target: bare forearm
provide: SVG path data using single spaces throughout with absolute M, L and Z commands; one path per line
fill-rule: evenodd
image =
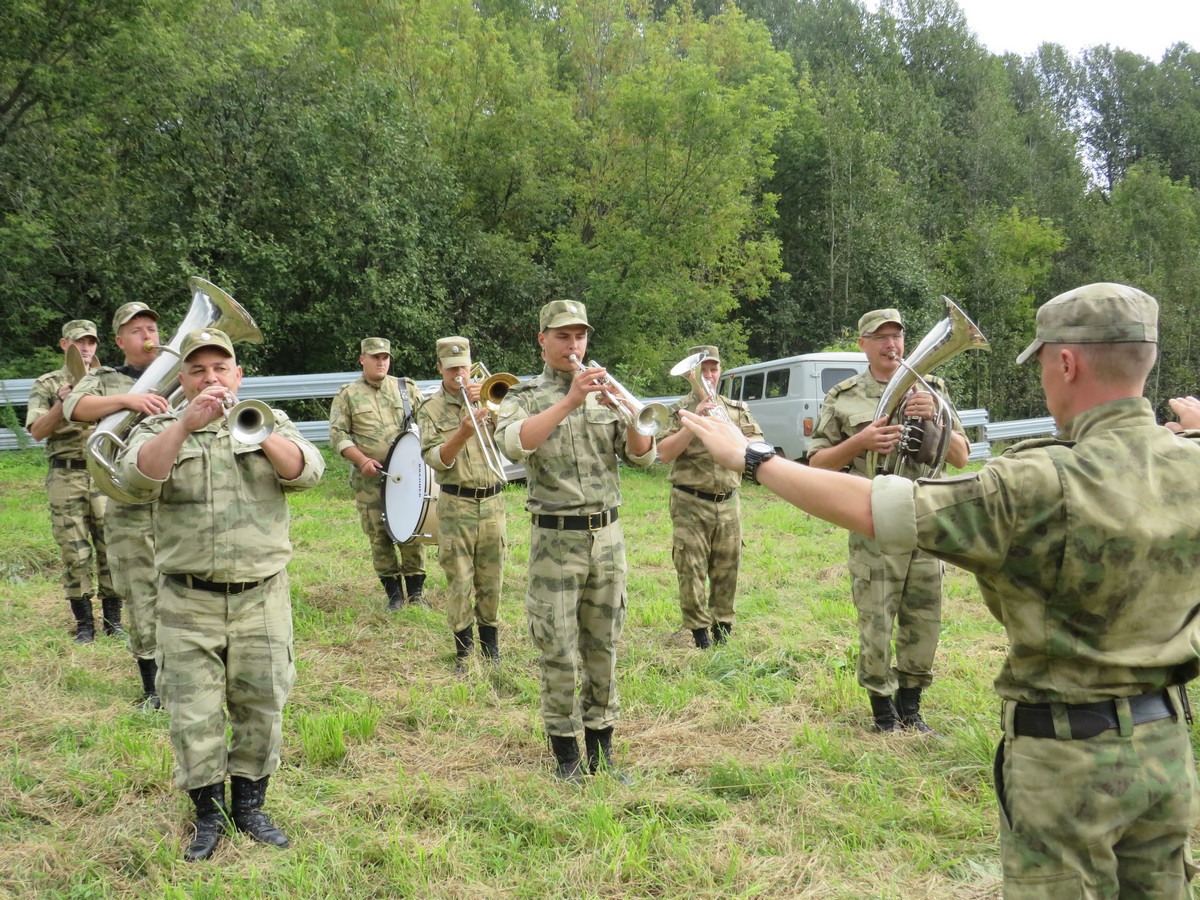
M 107 396 L 95 395 L 87 395 L 78 399 L 71 416 L 74 421 L 87 422 L 96 421 L 124 408 L 120 395 Z
M 961 468 L 965 466 L 969 460 L 970 449 L 969 443 L 963 434 L 954 432 L 951 437 L 946 459 L 946 463 L 957 468 Z
M 571 403 L 569 398 L 564 398 L 542 411 L 523 420 L 520 426 L 519 440 L 522 448 L 527 451 L 536 450 L 550 435 L 559 424 L 577 407 Z
M 304 456 L 299 446 L 292 441 L 273 432 L 262 443 L 262 449 L 281 479 L 288 481 L 298 478 L 304 470 Z
M 810 456 L 808 462 L 811 467 L 836 471 L 840 471 L 848 467 L 857 456 L 862 452 L 856 434 L 830 447 L 824 448 Z
M 28 429 L 31 436 L 38 441 L 46 440 L 64 420 L 62 402 L 56 401 L 51 408 L 32 423 Z
M 786 501 L 810 514 L 839 526 L 873 538 L 874 528 L 871 506 L 871 481 L 858 476 L 807 466 L 776 456 L 762 464 L 757 471 L 758 481 Z
M 684 427 L 677 432 L 659 440 L 658 445 L 658 455 L 660 460 L 665 463 L 673 462 L 687 447 L 693 439 L 693 434 Z

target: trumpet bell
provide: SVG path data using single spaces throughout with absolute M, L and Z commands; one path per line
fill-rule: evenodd
M 260 444 L 273 433 L 275 426 L 275 417 L 269 406 L 261 400 L 247 399 L 239 402 L 227 411 L 228 427 L 231 435 L 236 441 L 246 444 Z
M 498 373 L 487 376 L 480 386 L 480 397 L 486 407 L 492 412 L 496 412 L 511 387 L 519 382 L 519 378 L 509 373 Z
M 641 435 L 654 437 L 669 428 L 671 421 L 669 408 L 660 403 L 652 402 L 645 404 L 636 417 L 635 429 Z

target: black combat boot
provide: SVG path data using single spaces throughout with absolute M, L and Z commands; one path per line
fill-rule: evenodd
M 225 785 L 223 781 L 219 783 L 187 791 L 196 808 L 195 834 L 193 839 L 183 853 L 183 859 L 190 861 L 205 860 L 213 854 L 221 838 L 225 835 L 227 826 L 227 813 L 225 799 Z
M 611 726 L 604 729 L 595 729 L 585 728 L 585 743 L 589 775 L 596 775 L 603 771 L 616 781 L 627 786 L 632 784 L 632 780 L 622 772 L 611 765 L 611 743 L 613 730 Z
M 469 626 L 464 629 L 454 633 L 456 662 L 455 671 L 461 673 L 467 670 L 468 661 L 473 647 L 473 629 Z
M 110 636 L 123 636 L 125 632 L 121 623 L 122 601 L 120 597 L 103 597 L 101 601 L 103 634 Z
M 896 704 L 900 726 L 922 734 L 938 735 L 922 718 L 920 710 L 920 700 L 923 688 L 917 687 L 908 688 L 900 687 L 896 696 Z
M 698 628 L 691 631 L 696 648 L 701 649 L 707 649 L 711 647 L 711 641 L 709 636 L 709 632 L 707 628 Z
M 141 710 L 147 712 L 162 709 L 162 702 L 156 690 L 156 679 L 157 667 L 155 659 L 144 659 L 138 658 L 137 663 L 143 687 L 143 695 L 138 703 Z
M 901 727 L 898 714 L 892 696 L 883 696 L 869 695 L 873 714 L 873 730 L 882 733 L 897 732 Z
M 95 631 L 92 602 L 90 597 L 74 598 L 69 600 L 70 606 L 76 622 L 76 627 L 74 643 L 93 643 L 95 636 Z
M 257 841 L 282 848 L 289 847 L 289 841 L 282 831 L 274 825 L 261 809 L 265 800 L 269 780 L 269 776 L 265 776 L 257 781 L 238 776 L 231 776 L 231 795 L 232 817 L 235 827 Z
M 725 644 L 729 635 L 732 631 L 732 624 L 724 622 L 714 621 L 711 628 L 713 641 L 717 644 Z
M 498 644 L 498 628 L 495 626 L 488 626 L 480 625 L 478 628 L 481 651 L 484 658 L 494 663 L 499 663 L 501 656 Z
M 555 777 L 562 781 L 575 785 L 582 785 L 584 781 L 577 740 L 574 735 L 565 736 L 549 735 L 549 741 L 557 763 Z
M 404 596 L 403 589 L 398 578 L 394 576 L 380 577 L 380 582 L 384 587 L 388 599 L 387 608 L 388 611 L 395 611 L 403 607 L 404 603 Z
M 426 577 L 425 573 L 403 576 L 405 593 L 407 594 L 407 600 L 410 605 L 416 604 L 429 605 L 424 601 L 423 594 L 423 587 Z

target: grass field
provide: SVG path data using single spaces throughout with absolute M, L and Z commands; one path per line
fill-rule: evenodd
M 995 805 L 989 778 L 999 710 L 990 682 L 1003 657 L 1003 634 L 983 609 L 972 578 L 949 570 L 936 684 L 926 693 L 925 716 L 944 736 L 941 740 L 870 734 L 866 697 L 855 682 L 856 633 L 845 565 L 845 535 L 788 507 L 757 486 L 744 489 L 745 547 L 736 631 L 727 647 L 701 653 L 680 626 L 671 561 L 666 468 L 625 472 L 623 516 L 630 562 L 628 623 L 620 650 L 619 681 L 624 710 L 614 740 L 618 766 L 636 778 L 632 789 L 601 776 L 580 791 L 554 781 L 539 715 L 536 655 L 522 625 L 529 529 L 522 484 L 507 491 L 510 549 L 502 608 L 502 665 L 453 674 L 453 643 L 440 608 L 444 577 L 430 552 L 427 593 L 436 608 L 385 613 L 340 459 L 332 461 L 321 486 L 292 498 L 295 554 L 291 567 L 299 678 L 286 711 L 282 769 L 273 779 L 267 808 L 294 844 L 283 852 L 235 836 L 207 863 L 188 864 L 178 858 L 192 806 L 174 787 L 166 715 L 135 712 L 140 689 L 134 664 L 120 641 L 72 644 L 42 485 L 44 462 L 35 451 L 0 454 L 0 898 L 457 898 L 652 897 L 999 898 Z

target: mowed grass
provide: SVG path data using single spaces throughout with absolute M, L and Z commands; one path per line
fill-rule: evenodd
M 45 464 L 34 451 L 0 454 L 0 898 L 401 898 L 1000 897 L 995 803 L 989 780 L 999 708 L 989 684 L 1003 657 L 1004 637 L 981 604 L 973 579 L 954 569 L 947 573 L 943 639 L 925 709 L 942 740 L 870 734 L 866 699 L 855 680 L 856 629 L 845 568 L 846 535 L 791 508 L 756 486 L 744 488 L 745 546 L 736 630 L 727 647 L 700 653 L 680 626 L 671 558 L 666 467 L 624 472 L 622 516 L 630 562 L 628 623 L 620 649 L 619 683 L 624 709 L 614 737 L 618 765 L 636 779 L 632 789 L 601 776 L 580 791 L 555 782 L 540 722 L 536 654 L 525 631 L 523 605 L 529 532 L 523 484 L 507 490 L 510 549 L 503 595 L 502 665 L 453 674 L 453 643 L 441 609 L 444 578 L 430 548 L 427 593 L 435 608 L 385 612 L 340 460 L 332 460 L 322 485 L 293 499 L 293 589 L 298 680 L 286 711 L 282 769 L 273 779 L 267 807 L 294 842 L 282 853 L 235 836 L 207 863 L 187 864 L 178 858 L 192 807 L 174 786 L 166 716 L 136 713 L 137 669 L 120 641 L 72 644 L 41 482 Z

